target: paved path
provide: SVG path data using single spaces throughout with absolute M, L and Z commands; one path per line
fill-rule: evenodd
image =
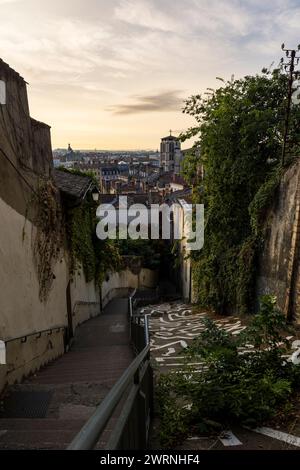
M 140 309 L 141 313 L 150 315 L 150 335 L 151 355 L 154 363 L 156 374 L 161 374 L 180 371 L 183 364 L 183 357 L 181 353 L 194 338 L 198 336 L 205 327 L 201 321 L 206 317 L 212 318 L 206 311 L 193 313 L 192 306 L 181 302 L 172 302 L 144 307 Z M 241 427 L 236 427 L 230 430 L 233 434 L 233 439 L 227 439 L 231 433 L 218 436 L 209 436 L 205 437 L 191 436 L 177 449 L 204 450 L 214 449 L 243 450 L 255 449 L 259 450 L 282 449 L 300 449 L 300 433 L 293 431 L 295 438 L 290 437 L 287 429 L 261 429 L 265 434 L 257 433 Z M 215 317 L 214 319 L 220 327 L 234 335 L 238 335 L 245 327 L 237 316 L 228 317 Z M 154 429 L 152 435 L 152 448 L 156 448 L 160 445 L 157 437 L 159 426 L 157 419 L 154 423 Z M 202 363 L 195 360 L 191 365 L 195 370 L 201 373 Z M 247 348 L 241 348 L 239 352 L 243 354 L 247 351 L 255 349 L 250 343 Z M 270 434 L 281 438 L 281 440 L 270 437 Z M 278 433 L 279 431 L 287 433 L 287 435 Z M 292 445 L 291 442 L 298 445 Z
M 34 376 L 22 384 L 10 387 L 9 392 L 11 396 L 19 397 L 22 401 L 26 393 L 31 403 L 27 411 L 28 415 L 37 413 L 36 406 L 37 402 L 45 410 L 45 417 L 35 418 L 18 418 L 18 411 L 14 417 L 0 419 L 0 449 L 61 449 L 65 448 L 94 411 L 96 407 L 128 366 L 134 357 L 129 341 L 129 333 L 127 315 L 127 299 L 114 299 L 105 309 L 103 314 L 86 322 L 78 328 L 74 343 L 69 352 L 43 369 Z

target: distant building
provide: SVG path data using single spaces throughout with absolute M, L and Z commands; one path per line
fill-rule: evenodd
M 181 292 L 183 299 L 187 302 L 193 301 L 192 266 L 189 245 L 186 236 L 189 226 L 185 216 L 185 209 L 192 203 L 191 196 L 187 193 L 183 195 L 178 190 L 177 195 L 169 202 L 174 204 L 174 210 L 172 219 L 173 227 L 171 232 L 173 237 L 174 235 L 175 226 L 179 232 L 179 239 L 171 239 L 175 256 L 178 264 L 176 269 L 173 274 L 173 279 Z
M 169 136 L 162 138 L 161 145 L 161 166 L 164 172 L 173 172 L 179 174 L 180 172 L 180 168 L 183 157 L 180 140 L 176 137 L 171 135 L 171 131 Z

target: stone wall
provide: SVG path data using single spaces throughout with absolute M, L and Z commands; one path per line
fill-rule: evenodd
M 299 219 L 299 212 L 300 194 L 299 190 L 300 180 L 300 162 L 297 162 L 287 170 L 276 193 L 271 207 L 266 216 L 266 231 L 264 243 L 264 248 L 260 257 L 257 281 L 257 303 L 260 296 L 264 294 L 276 294 L 278 305 L 288 318 L 292 319 L 300 323 L 300 277 L 299 242 L 299 232 L 300 228 Z

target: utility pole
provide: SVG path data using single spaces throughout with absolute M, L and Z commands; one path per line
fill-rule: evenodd
M 284 128 L 284 136 L 282 152 L 282 165 L 286 164 L 285 163 L 285 159 L 288 140 L 289 127 L 291 108 L 293 89 L 293 84 L 294 80 L 300 76 L 300 72 L 295 70 L 295 68 L 299 63 L 300 56 L 297 56 L 297 51 L 293 49 L 286 49 L 283 43 L 281 49 L 286 53 L 286 57 L 288 62 L 285 63 L 283 58 L 281 59 L 281 63 L 285 70 L 289 74 L 288 87 L 288 91 L 286 111 L 285 121 Z M 299 44 L 297 50 L 300 51 L 300 46 Z

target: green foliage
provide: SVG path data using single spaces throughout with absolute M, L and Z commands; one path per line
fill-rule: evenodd
M 242 333 L 241 338 L 246 339 L 246 341 L 251 342 L 257 348 L 267 347 L 279 354 L 280 354 L 280 349 L 276 348 L 278 344 L 283 341 L 287 345 L 288 343 L 282 335 L 282 331 L 286 328 L 286 319 L 276 306 L 276 296 L 266 295 L 261 298 L 260 312 L 252 319 L 251 325 L 247 328 L 246 333 Z
M 184 439 L 188 432 L 189 426 L 189 414 L 188 410 L 184 405 L 184 401 L 180 399 L 180 391 L 185 384 L 181 379 L 170 375 L 161 375 L 156 392 L 156 397 L 160 407 L 160 430 L 159 435 L 161 443 L 164 447 L 173 447 L 178 443 Z M 180 402 L 180 406 L 178 406 L 178 402 Z
M 142 266 L 149 269 L 157 269 L 160 267 L 161 255 L 161 244 L 159 240 L 145 240 L 141 239 L 135 240 L 129 238 L 125 240 L 118 240 L 118 244 L 121 255 L 130 256 L 138 256 L 142 258 Z
M 69 210 L 68 217 L 68 235 L 71 251 L 71 270 L 74 274 L 82 266 L 86 281 L 89 282 L 94 279 L 98 283 L 102 282 L 106 273 L 110 271 L 118 271 L 124 266 L 122 256 L 136 256 L 141 258 L 143 267 L 151 269 L 159 269 L 162 253 L 162 245 L 160 241 L 150 240 L 133 240 L 129 239 L 123 240 L 99 240 L 96 234 L 96 230 L 97 220 L 95 214 L 95 206 L 92 201 L 87 200 L 79 206 Z
M 171 447 L 186 436 L 193 429 L 212 430 L 208 423 L 218 422 L 225 428 L 232 423 L 240 423 L 253 426 L 260 425 L 273 416 L 278 408 L 287 401 L 296 388 L 300 386 L 300 367 L 284 360 L 282 356 L 286 351 L 286 341 L 282 331 L 286 327 L 284 317 L 275 307 L 276 298 L 270 296 L 266 296 L 261 299 L 261 308 L 259 313 L 239 337 L 233 335 L 221 329 L 212 320 L 205 320 L 204 324 L 206 328 L 184 353 L 188 363 L 203 362 L 202 372 L 196 372 L 187 366 L 180 375 L 172 373 L 160 377 L 158 387 L 158 398 L 161 421 L 161 439 L 164 446 Z M 249 343 L 258 348 L 240 355 L 240 348 L 249 348 Z
M 84 203 L 70 210 L 69 215 L 68 231 L 72 257 L 72 270 L 74 273 L 76 269 L 79 269 L 78 262 L 82 265 L 86 281 L 89 282 L 93 280 L 95 276 L 96 264 L 93 242 L 92 229 L 92 218 L 90 208 L 87 203 Z
M 265 209 L 269 207 L 271 201 L 274 196 L 274 194 L 280 183 L 281 178 L 283 174 L 283 170 L 281 166 L 277 166 L 270 174 L 266 181 L 259 189 L 249 205 L 250 222 L 254 235 L 260 235 L 263 229 L 265 218 L 266 211 Z
M 97 283 L 101 283 L 106 272 L 111 271 L 117 271 L 121 266 L 121 258 L 117 243 L 113 240 L 102 241 L 97 238 L 96 231 L 96 223 L 95 206 L 91 201 L 86 201 L 80 205 L 68 211 L 68 218 L 67 228 L 71 254 L 71 273 L 78 272 L 81 266 L 82 266 L 86 281 L 89 282 L 93 280 Z
M 257 254 L 260 248 L 261 235 L 265 214 L 265 209 L 270 202 L 282 174 L 280 166 L 287 87 L 287 76 L 278 69 L 272 72 L 266 71 L 260 75 L 248 76 L 241 79 L 224 82 L 221 87 L 204 96 L 196 95 L 187 100 L 184 112 L 195 117 L 197 124 L 182 136 L 182 140 L 194 136 L 198 138 L 193 152 L 186 157 L 183 166 L 184 177 L 194 186 L 194 203 L 205 203 L 205 243 L 202 251 L 193 253 L 193 275 L 200 305 L 211 307 L 220 313 L 234 311 L 247 312 L 253 308 L 253 291 Z M 290 142 L 299 141 L 299 133 L 300 105 L 294 105 L 291 112 Z M 199 165 L 204 168 L 204 179 L 200 178 Z M 298 151 L 295 146 L 289 149 L 296 155 Z M 201 157 L 197 158 L 197 150 L 201 150 Z
M 96 261 L 96 267 L 95 278 L 97 282 L 101 284 L 103 282 L 105 275 L 109 272 L 116 272 L 120 270 L 123 265 L 121 256 L 118 245 L 115 240 L 105 240 L 103 241 L 98 239 L 94 233 L 94 249 Z
M 195 147 L 193 147 L 188 153 L 184 159 L 181 166 L 181 172 L 184 177 L 184 178 L 191 186 L 197 180 L 198 172 L 199 157 L 198 153 L 199 153 Z

